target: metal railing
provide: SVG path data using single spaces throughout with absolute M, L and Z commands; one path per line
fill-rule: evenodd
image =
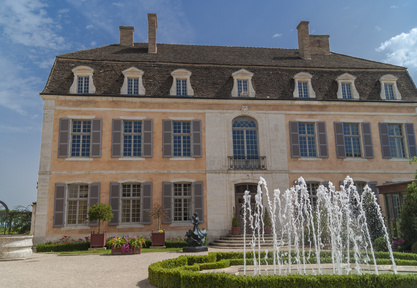
M 229 170 L 266 170 L 266 156 L 253 157 L 249 158 L 241 157 L 228 156 L 229 162 Z

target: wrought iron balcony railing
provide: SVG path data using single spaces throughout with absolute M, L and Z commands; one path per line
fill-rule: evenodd
M 229 162 L 229 170 L 266 170 L 266 156 L 253 157 L 249 158 L 241 157 L 228 156 Z

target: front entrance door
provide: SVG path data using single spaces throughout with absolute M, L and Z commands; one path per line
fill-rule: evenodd
M 255 197 L 257 190 L 257 184 L 238 184 L 236 185 L 235 186 L 235 202 L 236 216 L 237 216 L 242 233 L 243 235 L 244 227 L 244 220 L 243 218 L 244 212 L 242 207 L 244 203 L 244 199 L 243 198 L 245 191 L 249 191 L 250 193 L 251 199 L 251 203 L 250 203 L 252 211 L 253 212 L 256 206 Z M 246 224 L 246 233 L 250 234 L 252 233 L 252 229 L 250 227 L 249 223 Z M 246 215 L 247 221 L 248 222 L 248 211 L 246 211 Z

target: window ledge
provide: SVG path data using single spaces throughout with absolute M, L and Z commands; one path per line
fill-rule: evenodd
M 67 161 L 93 161 L 93 158 L 87 157 L 69 157 L 64 159 Z
M 132 228 L 144 228 L 144 225 L 139 223 L 132 224 L 130 223 L 128 224 L 120 224 L 116 227 L 117 229 Z
M 315 157 L 301 157 L 297 159 L 300 161 L 321 161 L 322 159 L 323 158 Z
M 193 157 L 171 157 L 170 160 L 177 161 L 177 160 L 179 161 L 194 160 L 196 159 Z
M 96 230 L 96 226 L 93 226 L 89 227 L 91 226 L 81 225 L 75 225 L 71 226 L 67 226 L 60 228 L 63 230 L 76 230 L 87 229 L 92 230 L 90 229 Z
M 118 160 L 123 161 L 142 161 L 146 159 L 142 157 L 131 157 L 128 156 L 124 157 L 118 158 Z
M 347 157 L 343 160 L 346 161 L 365 161 L 369 160 L 367 158 L 357 157 Z
M 398 162 L 409 162 L 409 159 L 407 158 L 392 158 L 390 159 L 389 160 L 389 161 Z
M 178 222 L 170 224 L 170 227 L 177 227 L 190 226 L 191 219 L 190 221 Z

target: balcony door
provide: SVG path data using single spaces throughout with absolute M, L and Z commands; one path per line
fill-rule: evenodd
M 251 199 L 250 203 L 253 214 L 256 205 L 255 196 L 257 192 L 257 184 L 236 184 L 235 187 L 235 203 L 236 215 L 238 219 L 239 223 L 239 225 L 241 228 L 241 232 L 243 235 L 244 227 L 244 220 L 243 218 L 244 212 L 242 207 L 244 203 L 244 198 L 243 198 L 245 191 L 249 191 L 250 193 Z M 252 234 L 252 230 L 249 224 L 250 223 L 247 223 L 246 228 L 246 233 L 248 234 Z M 248 211 L 246 211 L 246 214 L 247 222 L 249 218 Z
M 247 170 L 259 169 L 260 165 L 259 155 L 258 150 L 258 129 L 257 124 L 255 120 L 249 117 L 238 117 L 233 120 L 232 126 L 233 144 L 233 156 L 232 160 L 234 169 L 249 169 Z

